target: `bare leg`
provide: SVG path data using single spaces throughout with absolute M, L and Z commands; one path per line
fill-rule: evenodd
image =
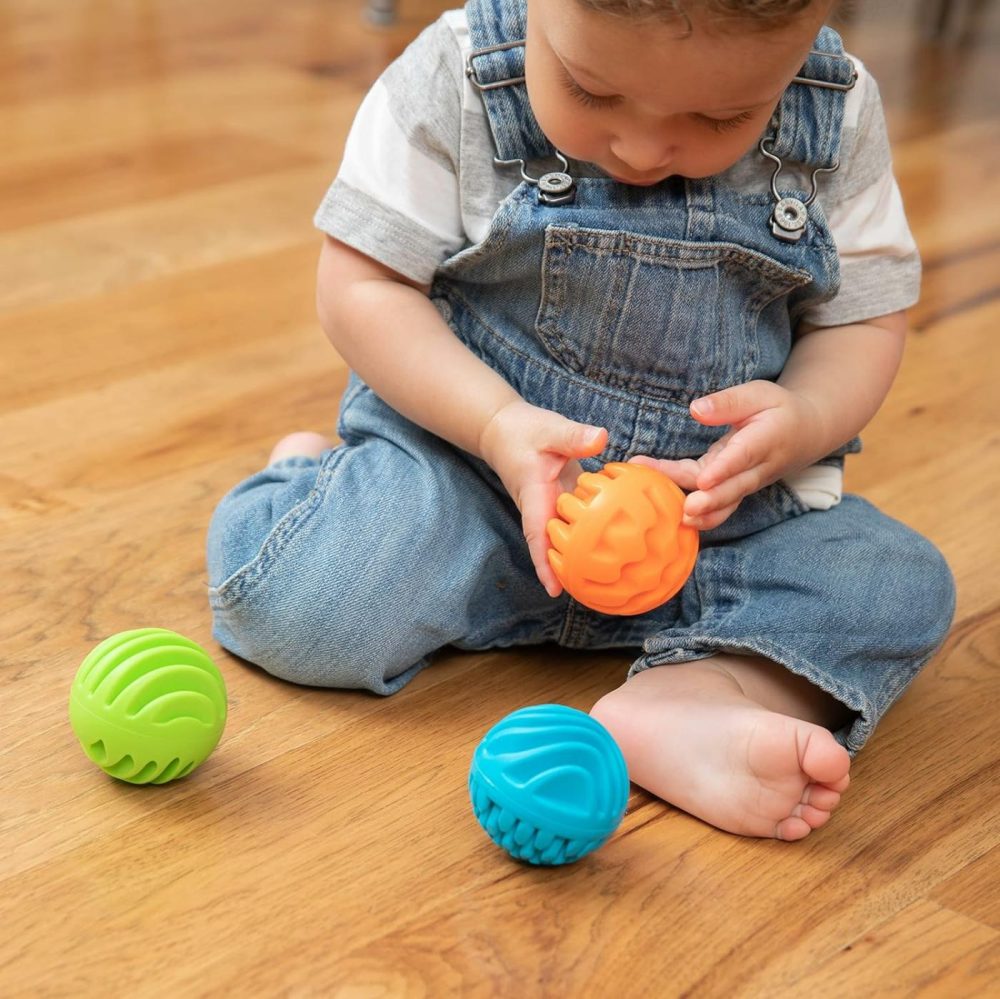
M 595 704 L 592 714 L 608 728 L 622 749 L 632 780 L 656 795 L 722 829 L 743 835 L 797 840 L 825 823 L 849 784 L 850 756 L 825 726 L 838 727 L 850 718 L 849 710 L 811 684 L 770 661 L 747 656 L 722 655 L 678 666 L 654 667 L 636 675 Z

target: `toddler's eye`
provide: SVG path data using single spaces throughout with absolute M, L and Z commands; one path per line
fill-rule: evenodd
M 736 129 L 750 120 L 754 115 L 754 111 L 746 111 L 727 119 L 717 119 L 702 115 L 698 115 L 697 117 L 718 133 L 724 133 Z
M 601 96 L 593 94 L 585 90 L 569 75 L 565 74 L 561 78 L 566 89 L 573 98 L 583 105 L 590 107 L 611 107 L 619 102 L 620 98 L 616 96 Z

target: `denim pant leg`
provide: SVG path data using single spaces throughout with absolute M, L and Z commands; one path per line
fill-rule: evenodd
M 341 431 L 346 443 L 326 453 L 321 460 L 295 458 L 282 461 L 249 478 L 221 501 L 209 530 L 208 559 L 215 635 L 223 646 L 280 677 L 303 684 L 366 689 L 386 695 L 404 686 L 440 647 L 450 644 L 479 648 L 542 641 L 557 636 L 560 616 L 533 574 L 514 505 L 477 462 L 398 416 L 366 389 L 345 408 Z
M 810 512 L 742 538 L 702 549 L 693 575 L 677 601 L 662 609 L 674 618 L 644 642 L 645 654 L 632 666 L 632 674 L 652 666 L 689 661 L 721 652 L 756 654 L 777 662 L 823 689 L 857 713 L 851 726 L 836 736 L 853 753 L 867 741 L 878 722 L 943 642 L 953 618 L 955 597 L 952 575 L 942 556 L 929 541 L 856 496 L 847 496 L 832 510 Z

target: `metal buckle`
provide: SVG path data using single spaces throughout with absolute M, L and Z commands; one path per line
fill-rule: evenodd
M 480 91 L 485 91 L 518 84 L 525 81 L 525 76 L 515 77 L 484 84 L 479 80 L 473 63 L 476 58 L 492 53 L 525 46 L 525 39 L 505 43 L 482 48 L 471 51 L 467 57 L 465 75 L 476 89 Z
M 818 190 L 817 175 L 836 172 L 839 168 L 839 161 L 829 168 L 818 167 L 813 170 L 810 180 L 811 190 L 805 202 L 789 196 L 782 196 L 777 187 L 777 179 L 784 165 L 782 160 L 768 148 L 768 144 L 773 143 L 775 136 L 763 136 L 758 146 L 760 153 L 776 164 L 770 184 L 775 206 L 771 216 L 771 230 L 775 237 L 786 242 L 799 242 L 804 231 L 808 220 L 808 207 L 816 198 Z
M 521 159 L 504 160 L 494 157 L 494 164 L 500 166 L 518 165 L 522 179 L 538 188 L 538 200 L 547 205 L 558 205 L 572 203 L 575 199 L 576 190 L 575 181 L 569 173 L 569 162 L 562 153 L 556 150 L 555 154 L 562 165 L 562 171 L 553 171 L 536 178 L 527 173 L 525 161 Z
M 852 90 L 856 84 L 858 77 L 858 71 L 853 61 L 848 56 L 814 50 L 810 50 L 809 56 L 819 56 L 834 59 L 843 59 L 851 65 L 852 75 L 848 83 L 838 83 L 806 77 L 798 76 L 794 77 L 791 82 L 826 89 L 843 92 Z

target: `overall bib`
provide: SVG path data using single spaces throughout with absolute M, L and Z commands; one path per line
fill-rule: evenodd
M 748 497 L 722 526 L 702 535 L 702 551 L 686 587 L 667 604 L 636 617 L 612 617 L 589 610 L 566 596 L 550 599 L 535 576 L 514 504 L 490 468 L 398 415 L 353 374 L 339 413 L 342 443 L 318 460 L 291 457 L 246 480 L 221 501 L 209 533 L 210 596 L 217 640 L 236 653 L 294 682 L 394 693 L 447 644 L 479 650 L 550 641 L 576 648 L 641 647 L 631 672 L 731 652 L 762 655 L 809 679 L 850 707 L 857 717 L 837 738 L 854 752 L 944 639 L 954 610 L 953 584 L 947 566 L 932 544 L 854 495 L 827 511 L 812 511 L 781 481 Z M 556 153 L 534 121 L 523 82 L 524 6 L 504 0 L 474 0 L 466 6 L 473 47 L 468 76 L 481 91 L 498 155 L 526 178 L 498 208 L 486 238 L 449 259 L 439 269 L 430 297 L 455 334 L 531 403 L 609 430 L 608 449 L 587 468 L 639 456 L 699 457 L 725 430 L 698 425 L 687 412 L 693 398 L 754 379 L 777 379 L 786 362 L 799 316 L 839 288 L 838 254 L 820 205 L 807 190 L 771 189 L 775 162 L 805 166 L 805 178 L 836 167 L 845 94 L 854 72 L 835 33 L 824 28 L 800 76 L 782 98 L 761 153 L 756 148 L 727 173 L 698 181 L 675 177 L 649 188 L 623 186 L 584 164 L 552 171 Z M 854 440 L 825 460 L 837 463 L 860 445 Z M 746 178 L 760 176 L 749 195 Z

